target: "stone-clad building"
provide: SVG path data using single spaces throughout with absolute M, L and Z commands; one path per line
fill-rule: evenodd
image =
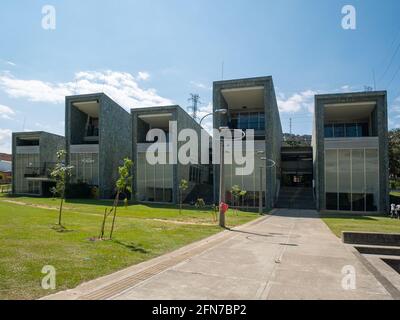
M 386 91 L 315 95 L 314 129 L 311 146 L 282 145 L 282 130 L 272 76 L 243 79 L 216 81 L 213 86 L 213 129 L 254 129 L 254 149 L 246 151 L 254 158 L 254 171 L 246 175 L 239 175 L 235 172 L 242 164 L 234 163 L 224 163 L 225 201 L 233 205 L 232 186 L 237 185 L 247 193 L 234 204 L 248 208 L 261 206 L 264 211 L 276 207 L 354 212 L 383 212 L 388 210 L 388 147 L 387 96 Z M 208 152 L 199 149 L 197 162 L 188 164 L 172 163 L 168 160 L 178 157 L 176 153 L 185 142 L 177 140 L 175 154 L 167 147 L 176 140 L 171 131 L 170 122 L 175 121 L 178 134 L 183 129 L 194 129 L 200 138 L 201 126 L 178 105 L 132 109 L 130 113 L 103 93 L 66 97 L 65 116 L 65 138 L 42 132 L 13 133 L 13 194 L 46 195 L 52 182 L 46 173 L 55 158 L 56 151 L 63 147 L 67 152 L 67 163 L 74 166 L 71 183 L 81 183 L 98 187 L 100 198 L 112 198 L 119 167 L 126 156 L 134 160 L 133 185 L 136 199 L 141 202 L 177 203 L 179 199 L 179 184 L 182 179 L 189 181 L 189 187 L 184 196 L 185 201 L 191 203 L 202 197 L 209 203 L 219 203 L 220 165 L 201 162 L 201 158 L 217 158 L 215 150 L 208 156 Z M 165 134 L 165 156 L 168 162 L 164 164 L 150 164 L 146 158 L 146 151 L 152 141 L 148 141 L 147 134 L 152 129 L 157 129 Z
M 37 132 L 16 132 L 12 134 L 12 170 L 13 174 L 12 183 L 12 193 L 18 195 L 27 195 L 46 196 L 50 195 L 50 188 L 54 185 L 50 173 L 54 167 L 57 160 L 56 152 L 65 148 L 65 137 L 41 131 Z

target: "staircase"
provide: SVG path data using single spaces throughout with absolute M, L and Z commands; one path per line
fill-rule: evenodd
M 277 208 L 303 209 L 315 209 L 315 205 L 312 188 L 308 187 L 282 187 L 280 191 L 278 200 L 275 206 Z
M 213 189 L 212 185 L 206 184 L 198 184 L 189 192 L 184 201 L 184 203 L 192 204 L 196 202 L 198 198 L 202 198 L 206 204 L 212 204 L 213 202 Z

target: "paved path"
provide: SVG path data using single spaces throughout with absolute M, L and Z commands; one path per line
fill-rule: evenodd
M 291 210 L 282 209 L 274 211 L 274 215 L 265 217 L 234 231 L 227 231 L 163 256 L 81 285 L 76 288 L 45 298 L 52 299 L 392 299 L 387 291 L 365 267 L 353 253 L 351 247 L 343 244 L 318 217 L 316 211 L 306 210 Z M 352 265 L 356 271 L 356 290 L 346 290 L 342 289 L 342 267 Z

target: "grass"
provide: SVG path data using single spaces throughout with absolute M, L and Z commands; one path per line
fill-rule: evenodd
M 364 216 L 348 213 L 321 213 L 320 215 L 322 219 L 328 226 L 336 236 L 341 237 L 343 231 L 360 231 L 369 232 L 392 233 L 400 233 L 400 220 L 396 219 L 391 219 L 390 217 L 378 215 L 372 215 Z
M 95 201 L 71 200 L 66 203 L 63 222 L 67 228 L 67 232 L 58 232 L 52 228 L 57 220 L 58 201 L 51 199 L 22 197 L 11 198 L 1 194 L 0 199 L 0 299 L 32 299 L 56 292 L 42 289 L 40 283 L 43 276 L 41 272 L 44 265 L 53 265 L 57 272 L 57 291 L 75 287 L 81 283 L 163 254 L 221 231 L 212 221 L 210 211 L 185 208 L 180 215 L 178 210 L 170 206 L 130 205 L 126 208 L 120 206 L 116 223 L 115 238 L 111 241 L 91 241 L 91 238 L 98 235 L 104 209 L 112 204 L 108 201 Z M 227 214 L 227 224 L 231 227 L 245 223 L 257 218 L 257 214 L 240 212 L 236 216 L 232 212 Z

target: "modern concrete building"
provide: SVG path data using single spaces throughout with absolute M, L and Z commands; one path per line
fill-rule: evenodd
M 255 150 L 250 151 L 255 159 L 255 169 L 251 175 L 236 175 L 234 170 L 240 166 L 234 161 L 224 166 L 226 202 L 232 204 L 231 187 L 237 185 L 248 192 L 242 202 L 243 206 L 254 207 L 259 207 L 259 192 L 262 185 L 263 208 L 269 209 L 274 207 L 278 196 L 280 185 L 280 167 L 282 132 L 279 114 L 272 77 L 263 77 L 213 82 L 213 107 L 215 111 L 219 109 L 228 109 L 228 114 L 214 114 L 214 129 L 225 127 L 232 129 L 255 129 Z M 214 196 L 217 203 L 219 197 L 220 165 L 214 165 Z M 277 164 L 271 168 L 272 160 Z M 261 158 L 268 158 L 262 161 Z
M 132 151 L 134 163 L 134 188 L 137 200 L 143 202 L 176 203 L 179 201 L 179 184 L 182 179 L 188 181 L 189 186 L 183 197 L 185 202 L 193 202 L 198 198 L 203 198 L 207 202 L 212 202 L 212 188 L 210 178 L 210 166 L 206 164 L 201 164 L 201 149 L 199 140 L 198 156 L 191 155 L 191 162 L 187 164 L 183 164 L 178 161 L 178 151 L 185 142 L 178 140 L 171 130 L 170 123 L 176 122 L 177 133 L 182 133 L 182 129 L 192 129 L 197 133 L 197 137 L 201 137 L 201 126 L 178 105 L 166 106 L 146 108 L 137 108 L 131 110 L 132 118 Z M 158 154 L 161 158 L 164 152 L 167 164 L 152 164 L 147 161 L 146 156 L 146 152 L 151 144 L 156 141 L 161 142 L 160 140 L 148 140 L 146 137 L 150 129 L 158 129 L 165 134 L 164 150 L 158 150 Z M 170 149 L 176 140 L 176 147 L 175 151 Z M 205 134 L 205 139 L 209 140 L 210 136 Z M 178 163 L 173 163 L 175 158 Z
M 115 182 L 118 176 L 118 168 L 122 163 L 125 157 L 132 158 L 131 147 L 131 118 L 129 113 L 105 94 L 103 93 L 92 94 L 72 96 L 66 97 L 65 122 L 65 131 L 67 158 L 67 162 L 74 167 L 70 183 L 85 183 L 89 185 L 98 187 L 100 198 L 110 198 L 114 196 Z
M 316 95 L 315 100 L 315 113 L 313 143 L 314 159 L 314 172 L 316 203 L 318 210 L 332 210 L 362 212 L 388 212 L 388 140 L 387 95 L 385 91 L 378 92 L 370 92 Z
M 50 188 L 54 186 L 54 182 L 50 176 L 50 172 L 54 167 L 57 160 L 56 152 L 65 148 L 65 139 L 61 136 L 41 131 L 39 132 L 20 132 L 12 134 L 12 170 L 13 174 L 12 185 L 12 193 L 16 195 L 28 195 L 43 196 L 50 195 Z

